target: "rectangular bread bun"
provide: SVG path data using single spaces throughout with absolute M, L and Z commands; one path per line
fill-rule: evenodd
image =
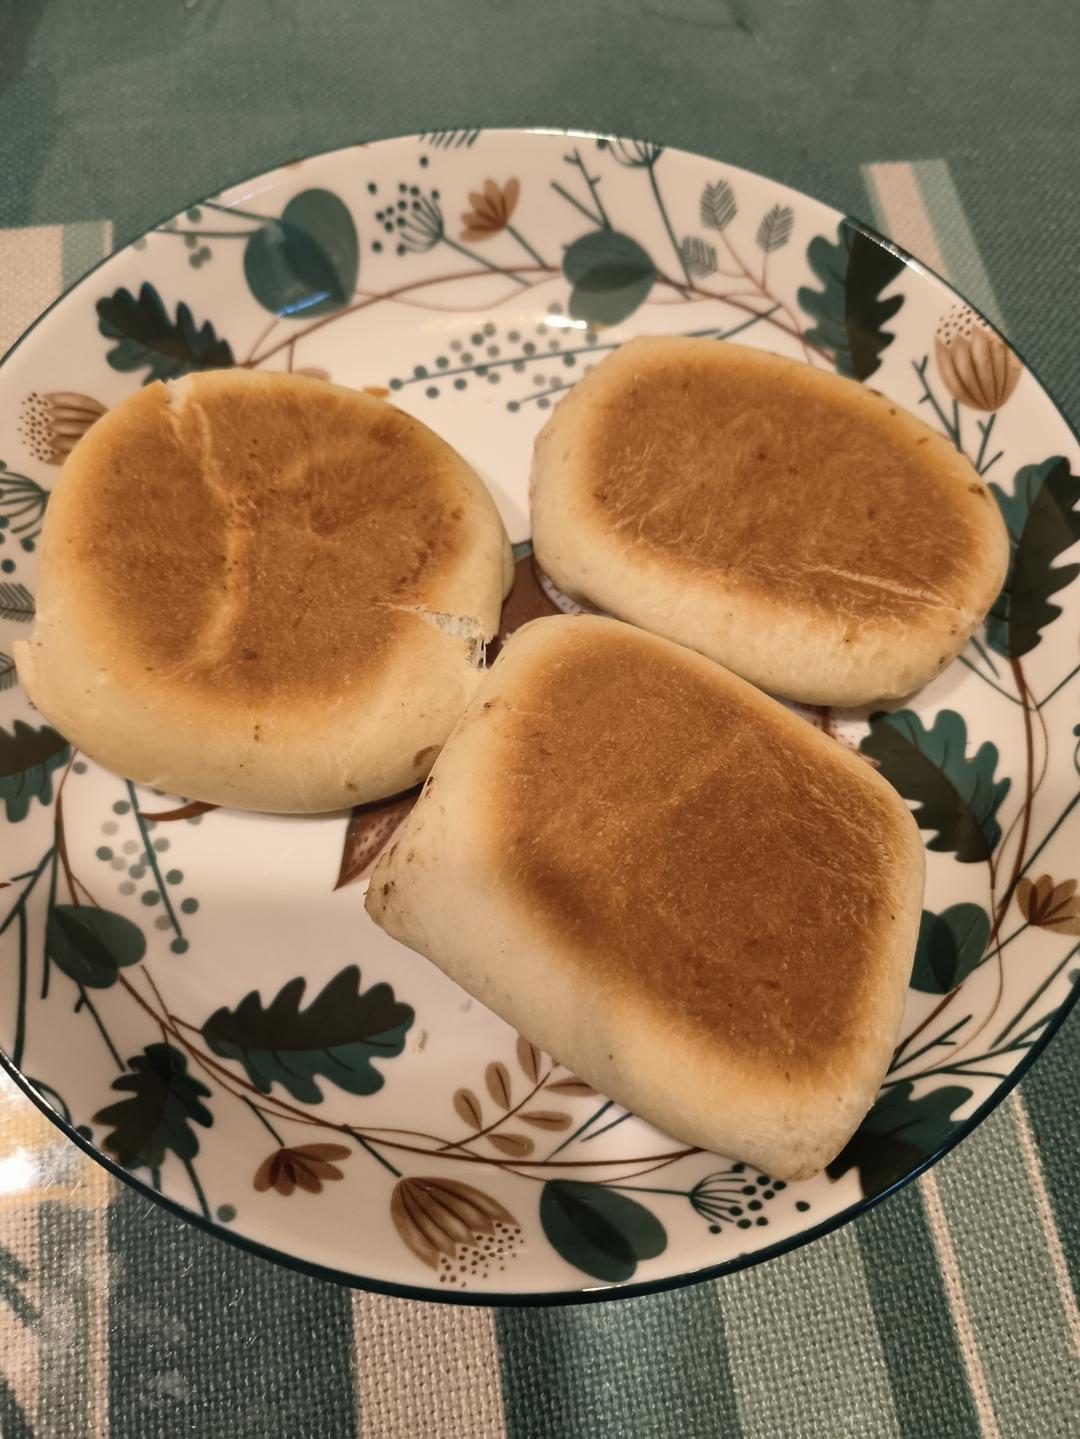
M 676 1138 L 756 1165 L 780 1179 L 812 1175 L 843 1148 L 873 1100 L 892 1052 L 912 963 L 923 893 L 924 859 L 918 830 L 904 802 L 869 764 L 709 659 L 616 621 L 583 616 L 540 619 L 513 635 L 448 741 L 401 836 L 374 869 L 367 910 L 384 930 L 431 959 L 460 985 L 593 1086 Z

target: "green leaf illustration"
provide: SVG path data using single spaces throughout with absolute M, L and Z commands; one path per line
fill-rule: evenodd
M 5 582 L 0 584 L 0 618 L 26 623 L 30 622 L 34 617 L 35 613 L 34 597 L 28 589 L 20 583 Z
M 1050 602 L 1050 596 L 1069 585 L 1080 572 L 1080 562 L 1055 567 L 1052 562 L 1080 539 L 1080 477 L 1072 474 L 1066 458 L 1058 456 L 1018 469 L 1011 496 L 991 482 L 991 486 L 1010 535 L 1011 559 L 1005 583 L 986 621 L 987 642 L 998 654 L 1014 659 L 1031 652 L 1041 641 L 1041 630 L 1061 613 L 1061 607 Z
M 563 273 L 572 287 L 569 309 L 572 317 L 585 320 L 590 326 L 600 327 L 618 324 L 633 314 L 648 296 L 657 274 L 654 264 L 645 250 L 629 236 L 604 228 L 584 235 L 570 245 L 563 256 Z
M 755 240 L 759 248 L 766 253 L 771 253 L 785 246 L 791 238 L 794 222 L 794 214 L 792 208 L 788 206 L 774 205 L 763 218 L 756 233 Z
M 704 278 L 714 273 L 717 268 L 716 248 L 699 237 L 686 236 L 679 246 L 679 254 L 688 274 L 696 278 Z
M 124 1168 L 146 1167 L 159 1169 L 169 1151 L 188 1163 L 198 1154 L 199 1141 L 191 1125 L 212 1126 L 213 1116 L 201 1101 L 210 1096 L 210 1090 L 187 1071 L 187 1056 L 165 1042 L 148 1045 L 141 1055 L 128 1060 L 129 1072 L 114 1081 L 111 1089 L 131 1095 L 97 1111 L 94 1122 L 114 1128 L 103 1140 Z
M 155 380 L 174 379 L 190 372 L 229 367 L 235 363 L 229 342 L 218 338 L 209 320 L 200 327 L 196 325 L 189 307 L 182 301 L 177 307 L 175 320 L 171 319 L 155 287 L 147 282 L 142 285 L 137 298 L 124 287 L 97 301 L 98 327 L 103 337 L 117 342 L 107 355 L 108 362 L 114 369 L 127 373 L 147 367 L 143 385 Z
M 984 959 L 991 926 L 988 914 L 979 905 L 962 903 L 945 909 L 940 915 L 923 910 L 911 982 L 912 987 L 921 992 L 941 995 L 949 992 L 962 982 Z
M 8 823 L 18 822 L 26 817 L 32 799 L 36 797 L 45 806 L 52 802 L 52 773 L 66 763 L 70 753 L 68 744 L 58 732 L 48 726 L 37 728 L 17 719 L 10 734 L 0 727 L 0 798 L 3 802 Z
M 863 753 L 876 760 L 884 777 L 907 799 L 918 804 L 913 814 L 921 829 L 938 831 L 926 847 L 937 852 L 953 852 L 961 862 L 969 863 L 988 859 L 1002 835 L 995 816 L 1010 786 L 1009 779 L 994 780 L 998 754 L 995 744 L 986 741 L 970 759 L 966 756 L 967 734 L 964 718 L 952 710 L 941 710 L 928 731 L 917 714 L 906 709 L 890 714 L 878 713 L 871 716 L 869 732 L 859 744 Z
M 900 309 L 904 298 L 897 294 L 883 301 L 880 294 L 905 269 L 905 261 L 882 241 L 851 221 L 841 220 L 836 244 L 823 237 L 813 238 L 807 250 L 807 260 L 821 283 L 820 291 L 802 286 L 797 293 L 798 304 L 815 320 L 815 327 L 806 331 L 806 339 L 832 353 L 838 374 L 865 382 L 879 368 L 881 353 L 891 344 L 895 336 L 883 327 Z
M 546 1183 L 541 1194 L 539 1213 L 544 1233 L 555 1250 L 571 1264 L 598 1279 L 614 1284 L 632 1278 L 640 1261 L 656 1257 L 665 1250 L 667 1243 L 666 1231 L 658 1219 L 643 1205 L 607 1187 L 591 1183 L 557 1180 Z
M 851 1140 L 825 1170 L 831 1179 L 838 1179 L 854 1166 L 858 1168 L 864 1195 L 868 1198 L 880 1193 L 915 1167 L 937 1153 L 959 1122 L 951 1118 L 953 1112 L 971 1098 L 973 1090 L 962 1086 L 945 1086 L 931 1091 L 917 1100 L 912 1100 L 913 1084 L 904 1082 L 883 1091 Z
M 730 184 L 723 179 L 713 184 L 707 184 L 702 193 L 699 206 L 699 215 L 701 223 L 708 228 L 723 231 L 737 215 L 737 209 L 734 193 Z
M 95 907 L 54 904 L 49 910 L 46 928 L 46 953 L 70 979 L 89 988 L 107 988 L 116 982 L 120 968 L 139 963 L 146 953 L 146 940 L 140 927 L 119 914 Z
M 359 240 L 349 208 L 331 191 L 313 189 L 298 194 L 286 205 L 280 220 L 270 221 L 253 234 L 245 246 L 244 269 L 249 288 L 260 305 L 276 315 L 312 317 L 337 311 L 349 302 L 355 291 L 359 268 Z
M 12 687 L 17 683 L 17 674 L 13 658 L 5 653 L 0 652 L 0 693 Z
M 276 1080 L 298 1101 L 320 1103 L 323 1095 L 315 1080 L 320 1075 L 352 1094 L 369 1095 L 381 1088 L 385 1077 L 373 1067 L 372 1060 L 392 1058 L 402 1052 L 405 1035 L 415 1018 L 412 1008 L 396 1000 L 390 985 L 383 982 L 361 991 L 359 969 L 354 964 L 336 975 L 303 1011 L 301 1006 L 306 980 L 298 977 L 284 986 L 269 1006 L 264 1007 L 260 994 L 253 990 L 232 1010 L 220 1008 L 203 1024 L 202 1033 L 215 1055 L 242 1062 L 252 1082 L 265 1094 Z

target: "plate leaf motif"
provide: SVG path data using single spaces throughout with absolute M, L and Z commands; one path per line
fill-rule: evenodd
M 988 859 L 1002 836 L 996 814 L 1009 789 L 1009 779 L 995 780 L 998 751 L 993 742 L 985 741 L 971 758 L 966 757 L 967 735 L 965 719 L 953 710 L 941 709 L 928 731 L 918 715 L 910 710 L 871 715 L 869 732 L 860 743 L 861 751 L 876 761 L 882 774 L 907 799 L 918 805 L 913 814 L 921 829 L 938 831 L 927 843 L 928 850 L 953 853 L 964 864 Z
M 34 618 L 35 612 L 34 596 L 22 583 L 4 582 L 0 584 L 0 618 L 19 622 L 28 623 Z
M 635 312 L 646 299 L 657 276 L 656 266 L 641 245 L 629 236 L 605 227 L 581 236 L 567 248 L 563 261 L 563 274 L 572 287 L 569 308 L 572 317 L 586 322 L 594 328 L 620 324 Z
M 981 906 L 970 903 L 961 903 L 947 908 L 939 914 L 924 910 L 922 915 L 911 982 L 913 988 L 924 993 L 944 995 L 956 988 L 984 960 L 991 927 L 989 915 Z
M 791 207 L 777 204 L 772 206 L 762 219 L 755 236 L 755 242 L 760 249 L 768 255 L 784 247 L 789 242 L 794 224 L 794 213 Z
M 1080 562 L 1057 566 L 1052 563 L 1080 539 L 1080 477 L 1072 474 L 1067 460 L 1059 455 L 1018 469 L 1011 496 L 994 483 L 990 485 L 1010 535 L 1011 557 L 1004 587 L 992 607 L 986 623 L 987 643 L 1005 658 L 1016 659 L 1032 651 L 1041 641 L 1041 630 L 1059 616 L 1061 607 L 1050 602 L 1050 596 L 1067 587 L 1080 573 Z
M 146 939 L 140 927 L 122 915 L 100 908 L 55 903 L 49 910 L 46 928 L 46 954 L 76 984 L 96 989 L 108 988 L 116 982 L 120 968 L 138 964 L 146 954 Z
M 288 982 L 267 1007 L 257 991 L 252 991 L 233 1009 L 221 1007 L 202 1026 L 203 1037 L 216 1055 L 242 1063 L 252 1083 L 263 1093 L 269 1093 L 276 1080 L 298 1101 L 315 1104 L 324 1099 L 316 1078 L 326 1078 L 350 1094 L 371 1095 L 383 1087 L 384 1077 L 373 1065 L 375 1059 L 389 1059 L 401 1053 L 414 1016 L 412 1008 L 396 1000 L 391 986 L 383 981 L 363 991 L 359 967 L 351 965 L 332 978 L 304 1010 L 301 1006 L 307 981 L 301 976 Z
M 539 1207 L 541 1225 L 549 1241 L 563 1259 L 595 1278 L 610 1283 L 624 1282 L 633 1276 L 640 1261 L 657 1257 L 667 1246 L 667 1236 L 663 1225 L 648 1208 L 609 1187 L 576 1181 L 554 1180 L 544 1184 Z
M 286 204 L 280 219 L 270 220 L 250 235 L 244 250 L 244 274 L 252 294 L 261 306 L 279 317 L 315 317 L 339 310 L 354 296 L 359 272 L 359 240 L 350 210 L 336 194 L 324 189 L 309 189 L 297 195 Z
M 137 297 L 124 287 L 97 301 L 98 328 L 102 336 L 115 342 L 106 357 L 111 368 L 126 373 L 146 368 L 143 384 L 177 378 L 191 372 L 230 367 L 235 363 L 229 342 L 219 338 L 209 320 L 198 326 L 188 305 L 183 302 L 178 303 L 175 320 L 170 317 L 156 288 L 150 282 L 144 282 Z
M 0 726 L 0 795 L 9 824 L 26 818 L 32 798 L 37 798 L 44 807 L 52 803 L 52 773 L 65 764 L 70 754 L 70 748 L 61 735 L 49 726 L 35 727 L 16 719 L 10 734 Z
M 128 1061 L 129 1072 L 114 1080 L 112 1089 L 129 1095 L 96 1112 L 95 1122 L 113 1128 L 103 1141 L 124 1168 L 148 1167 L 155 1170 L 160 1168 L 169 1150 L 188 1165 L 199 1151 L 199 1140 L 191 1125 L 210 1127 L 214 1118 L 202 1101 L 211 1094 L 208 1088 L 187 1071 L 187 1057 L 179 1050 L 165 1042 L 148 1045 L 141 1054 Z
M 972 1097 L 972 1090 L 963 1086 L 947 1085 L 931 1090 L 916 1100 L 912 1098 L 913 1085 L 905 1081 L 884 1090 L 854 1136 L 826 1170 L 830 1178 L 837 1179 L 853 1167 L 858 1167 L 863 1193 L 868 1197 L 876 1195 L 937 1152 L 960 1122 L 951 1117 L 955 1111 Z
M 799 305 L 815 323 L 805 334 L 806 340 L 832 353 L 838 374 L 864 382 L 880 368 L 882 353 L 896 337 L 883 327 L 903 306 L 903 295 L 881 299 L 882 292 L 905 270 L 905 262 L 899 254 L 851 220 L 841 220 L 835 243 L 818 235 L 809 244 L 806 257 L 820 284 L 820 290 L 801 286 L 797 295 Z

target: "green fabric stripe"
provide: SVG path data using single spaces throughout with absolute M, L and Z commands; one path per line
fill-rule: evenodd
M 84 1439 L 91 1432 L 89 1418 L 95 1407 L 91 1402 L 92 1387 L 107 1383 L 96 1362 L 102 1356 L 91 1353 L 89 1327 L 90 1300 L 88 1271 L 97 1258 L 104 1265 L 103 1255 L 93 1256 L 95 1215 L 87 1209 L 47 1200 L 38 1211 L 38 1284 L 40 1316 L 38 1322 L 38 1414 L 47 1425 L 49 1439 Z
M 1080 1011 L 1074 1011 L 1022 1084 L 1021 1091 L 1035 1136 L 1051 1206 L 1054 1212 L 1074 1291 L 1080 1294 L 1080 1183 L 1077 1178 L 1078 1124 L 1076 1101 L 1077 1077 L 1080 1073 Z
M 853 1232 L 858 1243 L 891 1384 L 901 1439 L 939 1439 L 946 1431 L 951 1439 L 978 1439 L 980 1428 L 970 1393 L 918 1188 L 913 1184 L 853 1224 Z
M 784 1257 L 722 1279 L 717 1283 L 724 1314 L 728 1349 L 744 1433 L 748 1439 L 774 1439 L 782 1435 L 828 1435 L 831 1439 L 896 1439 L 900 1432 L 857 1241 L 848 1227 Z
M 1061 1433 L 1062 1416 L 1074 1411 L 1080 1367 L 1070 1340 L 1010 1110 L 1002 1107 L 966 1139 L 958 1159 L 945 1160 L 935 1172 L 992 1404 L 1004 1439 Z
M 62 251 L 62 285 L 65 290 L 73 284 L 108 253 L 111 228 L 106 221 L 87 221 L 67 224 L 63 226 Z
M 109 1378 L 110 1439 L 147 1439 L 151 1435 L 197 1435 L 199 1439 L 265 1439 L 269 1436 L 309 1436 L 330 1439 L 356 1434 L 350 1297 L 347 1289 L 311 1279 L 218 1243 L 126 1188 L 110 1209 L 108 1233 L 111 1260 Z M 318 1200 L 298 1193 L 282 1203 L 307 1204 L 315 1212 Z
M 618 1303 L 536 1310 L 504 1309 L 495 1312 L 508 1439 L 619 1439 L 646 1433 L 653 1439 L 739 1439 L 740 1432 L 725 1347 L 722 1318 L 713 1285 L 706 1285 Z
M 941 159 L 916 161 L 913 165 L 916 181 L 945 263 L 947 276 L 955 286 L 1000 328 L 1004 328 L 1001 312 L 988 274 L 946 161 Z

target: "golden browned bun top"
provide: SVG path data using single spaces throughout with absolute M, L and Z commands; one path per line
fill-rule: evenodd
M 498 760 L 477 803 L 486 807 L 498 877 L 557 944 L 572 943 L 578 958 L 620 997 L 633 997 L 684 1035 L 709 1036 L 730 1051 L 767 1064 L 793 1082 L 842 1063 L 865 1042 L 868 1014 L 889 975 L 885 936 L 900 919 L 895 898 L 922 884 L 917 835 L 899 800 L 862 762 L 719 667 L 627 627 L 583 619 L 575 636 L 564 633 L 557 654 L 542 651 L 505 699 L 495 697 L 484 707 L 499 727 Z
M 182 678 L 189 689 L 211 693 L 218 703 L 330 699 L 356 693 L 387 662 L 415 608 L 438 607 L 438 584 L 458 564 L 468 543 L 467 523 L 474 500 L 461 460 L 420 422 L 377 400 L 317 381 L 228 371 L 189 378 L 176 387 L 152 384 L 102 417 L 74 453 L 72 484 L 64 496 L 64 565 L 77 571 L 83 602 L 110 641 L 112 668 L 134 680 Z
M 623 348 L 641 357 L 635 369 L 627 353 L 618 384 L 610 385 L 586 432 L 585 449 L 574 464 L 588 477 L 591 503 L 629 546 L 663 557 L 671 567 L 695 574 L 737 573 L 741 589 L 853 621 L 881 618 L 909 619 L 928 605 L 970 605 L 971 556 L 986 534 L 981 508 L 994 502 L 971 468 L 944 440 L 885 400 L 856 384 L 807 366 L 736 346 L 676 339 L 637 341 Z

